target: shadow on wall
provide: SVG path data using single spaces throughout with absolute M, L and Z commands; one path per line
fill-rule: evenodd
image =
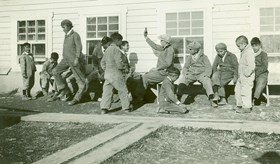
M 267 152 L 265 152 L 261 157 L 254 159 L 256 161 L 262 164 L 279 164 L 280 162 L 280 156 L 277 152 L 271 151 Z

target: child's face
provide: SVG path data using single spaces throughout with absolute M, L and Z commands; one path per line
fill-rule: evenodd
M 255 53 L 259 51 L 261 47 L 261 45 L 259 44 L 254 44 L 253 43 L 252 48 Z
M 179 75 L 173 73 L 169 75 L 170 78 L 172 82 L 175 82 L 179 77 Z
M 240 51 L 243 51 L 247 45 L 247 44 L 237 41 L 236 44 L 236 45 Z
M 24 51 L 28 53 L 30 53 L 30 46 L 26 45 L 25 47 L 24 45 Z
M 104 45 L 102 45 L 105 50 L 110 46 L 111 42 L 109 42 Z
M 189 52 L 192 56 L 193 55 L 197 53 L 199 51 L 191 48 L 190 47 Z
M 224 56 L 227 51 L 225 50 L 217 49 L 219 50 L 216 50 L 218 55 L 220 56 Z
M 125 52 L 128 52 L 129 50 L 129 44 L 126 44 L 122 46 L 122 50 Z
M 65 33 L 66 34 L 72 29 L 68 26 L 66 25 L 62 25 L 64 26 L 61 26 L 63 30 Z
M 168 43 L 162 40 L 160 42 L 162 47 L 165 47 L 167 44 Z
M 52 58 L 50 58 L 50 62 L 53 63 L 58 61 Z

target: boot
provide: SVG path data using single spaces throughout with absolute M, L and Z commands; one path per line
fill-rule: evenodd
M 218 107 L 218 104 L 212 99 L 214 99 L 214 95 L 212 93 L 210 96 L 209 94 L 209 99 L 211 106 L 215 108 L 216 107 Z
M 217 92 L 214 94 L 213 102 L 214 101 L 219 101 L 220 99 L 220 98 Z
M 240 108 L 236 110 L 236 113 L 245 114 L 246 113 L 250 113 L 252 109 L 253 108 Z

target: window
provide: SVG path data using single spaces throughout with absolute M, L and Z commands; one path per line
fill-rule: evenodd
M 190 12 L 178 12 L 166 13 L 166 33 L 172 36 L 172 42 L 177 54 L 184 54 L 188 53 L 187 45 L 191 42 L 196 41 L 200 42 L 203 47 L 204 39 L 204 20 L 203 11 L 192 11 Z
M 263 49 L 271 55 L 280 55 L 280 11 L 280 7 L 276 7 L 278 8 L 261 8 L 260 11 L 260 38 L 262 41 L 263 45 Z
M 87 54 L 90 55 L 91 55 L 93 51 L 98 44 L 101 44 L 101 39 L 105 36 L 109 36 L 113 33 L 115 32 L 119 32 L 119 16 L 104 16 L 100 17 L 87 17 L 86 23 L 87 25 L 86 32 L 87 44 L 86 42 Z
M 23 51 L 22 43 L 29 42 L 31 45 L 31 50 L 34 56 L 36 62 L 42 62 L 45 60 L 46 50 L 46 24 L 45 20 L 22 20 L 17 22 L 17 39 L 18 55 L 21 55 Z

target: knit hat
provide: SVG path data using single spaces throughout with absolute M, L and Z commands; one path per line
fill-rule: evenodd
M 227 47 L 225 43 L 218 43 L 215 47 L 216 50 L 227 50 Z
M 71 21 L 67 19 L 66 19 L 61 22 L 61 26 L 68 25 L 66 26 L 73 27 L 73 25 Z
M 168 43 L 172 42 L 171 41 L 171 36 L 167 34 L 163 34 L 159 36 L 158 35 L 158 39 L 162 40 Z
M 190 43 L 189 43 L 187 47 L 190 49 L 199 50 L 201 48 L 201 44 L 199 42 L 195 41 L 194 41 Z
M 57 60 L 59 57 L 58 53 L 54 52 L 51 53 L 51 58 L 55 60 Z

